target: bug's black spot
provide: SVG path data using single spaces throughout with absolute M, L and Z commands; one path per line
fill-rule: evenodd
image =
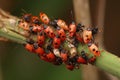
M 91 49 L 94 51 L 95 51 L 95 48 Z

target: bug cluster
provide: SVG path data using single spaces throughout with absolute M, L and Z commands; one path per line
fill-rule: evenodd
M 29 51 L 36 54 L 40 57 L 40 59 L 51 63 L 55 65 L 60 65 L 64 63 L 65 64 L 67 69 L 72 70 L 78 68 L 79 68 L 79 64 L 86 64 L 91 63 L 92 65 L 95 61 L 97 56 L 100 56 L 100 51 L 99 49 L 94 42 L 94 35 L 97 34 L 98 30 L 98 28 L 87 28 L 81 24 L 76 24 L 73 20 L 68 26 L 64 20 L 60 19 L 50 20 L 48 16 L 45 13 L 41 12 L 40 11 L 39 17 L 35 16 L 34 16 L 31 14 L 27 14 L 23 15 L 21 20 L 18 21 L 19 28 L 21 28 L 29 32 L 30 34 L 29 38 L 28 36 L 27 44 L 24 45 L 25 48 Z M 81 45 L 87 45 L 89 50 L 92 54 L 91 58 L 90 56 L 89 58 L 88 55 L 84 50 L 78 51 L 78 46 Z M 36 36 L 36 40 L 33 40 L 31 39 L 31 35 L 35 35 Z

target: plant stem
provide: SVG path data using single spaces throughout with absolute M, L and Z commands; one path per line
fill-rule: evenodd
M 120 78 L 120 58 L 105 50 L 103 50 L 101 54 L 101 57 L 98 57 L 96 62 L 95 65 L 99 68 L 112 74 Z
M 97 57 L 97 59 L 94 65 L 99 68 L 103 70 L 116 76 L 120 78 L 120 58 L 113 54 L 101 48 L 100 52 L 101 50 L 101 56 L 99 57 Z M 90 53 L 87 46 L 86 45 L 82 46 L 83 45 L 79 45 L 78 48 L 79 50 L 77 51 L 79 51 L 84 47 L 85 51 L 89 53 Z
M 101 56 L 97 58 L 97 60 L 94 65 L 101 69 L 114 75 L 120 78 L 120 68 L 119 70 L 120 66 L 120 58 L 119 58 L 116 56 L 103 49 L 101 49 Z M 26 37 L 20 34 L 19 29 L 18 32 L 14 31 L 14 29 L 12 30 L 8 28 L 7 27 L 7 26 L 12 27 L 17 27 L 17 25 L 12 25 L 8 23 L 10 22 L 6 23 L 0 22 L 0 25 L 2 24 L 4 26 L 0 26 L 0 32 L 0 36 L 4 37 L 13 41 L 17 42 L 21 44 L 26 43 Z M 78 48 L 79 53 L 83 48 L 87 53 L 91 53 L 90 52 L 87 45 L 79 45 Z M 1 22 L 1 17 L 0 20 Z M 0 16 L 2 16 L 1 14 Z M 17 24 L 17 21 L 16 22 Z

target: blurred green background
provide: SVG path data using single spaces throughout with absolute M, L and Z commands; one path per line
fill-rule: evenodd
M 59 66 L 57 67 L 51 64 L 40 60 L 39 57 L 26 51 L 23 47 L 24 46 L 14 43 L 4 42 L 0 42 L 0 80 L 81 80 L 82 74 L 81 75 L 81 70 L 77 70 L 71 71 L 67 70 L 64 65 Z M 34 15 L 39 15 L 40 10 L 41 11 L 47 13 L 49 17 L 53 19 L 55 18 L 59 18 L 63 19 L 68 22 L 70 22 L 72 18 L 71 17 L 71 13 L 69 12 L 73 11 L 73 7 L 72 0 L 0 0 L 0 8 L 1 8 L 9 12 L 13 15 L 20 17 L 21 17 L 21 15 L 25 13 L 24 11 L 31 13 Z M 105 28 L 104 37 L 104 43 L 107 50 L 113 53 L 116 53 L 116 55 L 120 56 L 120 41 L 119 31 L 120 29 L 119 25 L 120 21 L 120 4 L 119 6 L 120 0 L 116 0 L 114 3 L 113 0 L 106 0 L 105 20 L 104 24 Z M 94 26 L 95 19 L 96 17 L 94 12 L 96 4 L 96 1 L 94 0 L 90 0 L 91 11 L 92 21 Z

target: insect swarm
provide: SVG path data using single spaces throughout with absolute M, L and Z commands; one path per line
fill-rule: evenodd
M 25 14 L 19 22 L 19 24 L 18 22 L 20 28 L 27 31 L 32 35 L 35 35 L 37 39 L 38 40 L 31 40 L 34 42 L 27 42 L 28 43 L 24 45 L 27 50 L 38 55 L 39 55 L 40 59 L 51 63 L 55 65 L 58 65 L 65 64 L 67 69 L 71 70 L 78 69 L 80 64 L 94 64 L 95 60 L 96 62 L 96 57 L 100 56 L 100 52 L 98 47 L 94 45 L 94 37 L 93 39 L 94 34 L 97 34 L 97 28 L 92 28 L 94 29 L 88 28 L 87 28 L 79 23 L 79 24 L 74 23 L 76 22 L 71 22 L 68 27 L 68 25 L 64 20 L 60 19 L 51 20 L 45 13 L 41 12 L 40 13 L 40 17 L 34 16 L 29 14 Z M 77 47 L 79 45 L 88 45 L 88 48 L 90 52 L 88 55 L 84 50 L 85 49 L 81 49 L 79 54 Z M 25 26 L 26 25 L 29 29 L 26 29 Z M 67 43 L 66 47 L 68 48 L 65 48 L 65 43 Z M 30 41 L 30 37 L 29 35 L 28 40 Z M 24 26 L 23 24 L 25 23 L 25 25 Z
M 103 48 L 100 48 L 98 45 L 96 46 L 100 52 L 100 56 L 95 56 L 90 50 L 87 43 L 86 45 L 83 40 L 83 31 L 87 27 L 81 24 L 76 24 L 77 27 L 75 28 L 77 29 L 75 34 L 77 34 L 76 36 L 71 39 L 72 38 L 68 36 L 69 34 L 69 32 L 65 30 L 66 37 L 64 41 L 61 44 L 58 50 L 61 54 L 63 49 L 67 55 L 67 56 L 68 57 L 63 59 L 63 56 L 58 57 L 54 56 L 56 57 L 55 61 L 51 62 L 48 59 L 46 54 L 49 53 L 49 51 L 45 49 L 49 49 L 52 53 L 53 51 L 53 46 L 49 46 L 54 42 L 52 42 L 53 40 L 54 39 L 50 38 L 45 34 L 45 41 L 43 45 L 40 45 L 38 46 L 44 48 L 45 54 L 41 56 L 39 55 L 38 55 L 40 59 L 51 63 L 55 65 L 61 65 L 62 63 L 69 67 L 69 66 L 72 67 L 71 70 L 78 69 L 80 63 L 75 63 L 78 62 L 79 55 L 81 57 L 81 51 L 85 51 L 86 56 L 88 57 L 87 62 L 87 64 L 93 64 L 99 68 L 116 76 L 120 77 L 120 73 L 119 69 L 120 65 L 120 61 L 119 57 L 118 57 L 107 51 Z M 24 30 L 21 26 L 20 28 L 19 21 L 23 19 L 20 19 L 16 18 L 8 14 L 9 17 L 7 17 L 7 20 L 4 16 L 0 19 L 2 24 L 0 28 L 0 36 L 4 37 L 5 38 L 9 39 L 18 43 L 26 45 L 27 43 L 33 46 L 34 43 L 37 43 L 37 36 L 39 32 L 32 33 L 28 28 L 28 30 Z M 70 48 L 74 47 L 74 45 L 77 49 L 77 53 L 78 52 L 76 56 L 70 57 L 70 51 L 69 53 Z M 53 26 L 50 27 L 53 29 L 55 35 L 57 35 L 56 28 Z M 33 39 L 33 43 L 28 43 L 27 40 L 30 41 L 27 39 Z M 93 37 L 91 42 L 89 43 L 94 43 L 96 45 L 94 42 L 95 37 Z M 13 20 L 11 20 L 12 18 L 15 22 L 15 24 L 10 24 L 13 22 L 9 22 Z M 44 26 L 40 27 L 43 32 L 44 32 Z M 3 10 L 0 14 L 5 15 L 7 15 L 2 12 L 4 12 Z M 31 51 L 34 51 L 34 47 L 32 47 Z M 3 22 L 8 22 L 6 23 L 2 23 Z M 76 45 L 74 44 L 79 43 Z M 49 24 L 48 24 L 49 26 L 51 25 Z M 65 60 L 65 61 L 62 60 L 66 59 Z M 51 22 L 53 21 L 52 19 Z M 93 34 L 91 35 L 94 36 Z M 81 58 L 80 60 L 81 63 Z M 9 19 L 10 17 L 10 21 Z M 68 23 L 67 25 L 69 25 Z M 93 32 L 93 30 L 91 31 Z M 67 58 L 67 62 L 66 60 Z M 107 63 L 107 67 L 106 65 Z M 41 23 L 42 25 L 42 22 Z M 29 35 L 30 34 L 32 35 Z M 69 40 L 70 39 L 72 40 Z

